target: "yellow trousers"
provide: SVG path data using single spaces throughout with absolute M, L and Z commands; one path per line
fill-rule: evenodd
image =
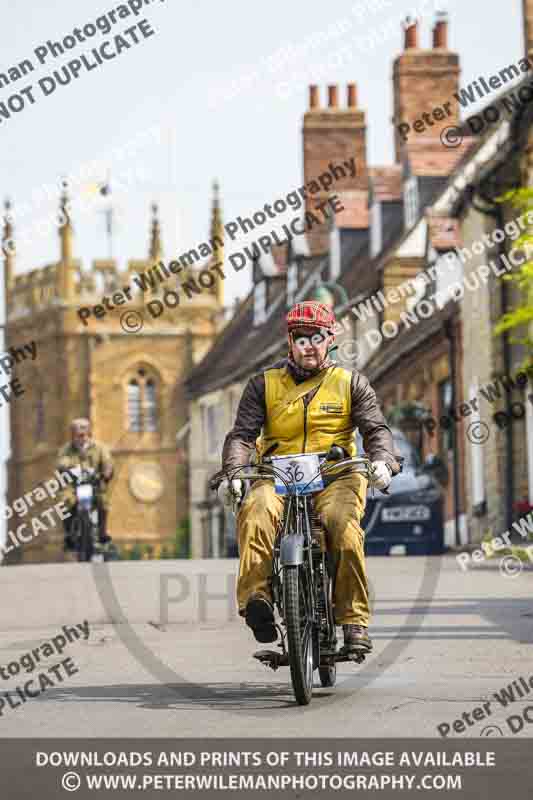
M 357 624 L 368 627 L 369 617 L 368 588 L 364 556 L 364 533 L 359 524 L 365 510 L 367 481 L 363 476 L 354 475 L 337 479 L 320 492 L 313 495 L 315 509 L 327 531 L 328 548 L 332 554 L 336 568 L 334 599 L 335 620 L 337 624 Z M 272 556 L 276 530 L 281 517 L 284 501 L 282 497 L 276 494 L 272 481 L 260 480 L 253 484 L 242 505 L 237 516 L 237 525 L 240 559 L 237 593 L 239 612 L 242 616 L 248 600 L 253 594 L 260 594 L 272 601 L 268 579 L 272 572 Z

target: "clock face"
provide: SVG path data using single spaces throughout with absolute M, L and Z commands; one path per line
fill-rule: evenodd
M 132 494 L 141 502 L 150 503 L 156 502 L 162 496 L 164 488 L 164 477 L 161 469 L 156 463 L 141 463 L 133 467 L 130 473 L 129 483 Z

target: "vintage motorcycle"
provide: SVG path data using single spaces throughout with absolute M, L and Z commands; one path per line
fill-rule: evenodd
M 95 547 L 99 537 L 99 494 L 101 477 L 94 469 L 78 467 L 63 470 L 72 477 L 77 502 L 73 514 L 73 520 L 70 534 L 75 544 L 78 561 L 92 561 L 97 548 Z
M 211 488 L 216 489 L 222 480 L 239 478 L 251 481 L 268 478 L 273 479 L 276 493 L 284 496 L 284 507 L 274 543 L 271 582 L 272 599 L 281 619 L 281 625 L 277 625 L 282 640 L 277 646 L 282 650 L 260 650 L 253 655 L 256 659 L 275 670 L 282 666 L 289 666 L 294 694 L 299 705 L 308 705 L 312 699 L 313 675 L 317 669 L 322 687 L 333 687 L 336 681 L 336 663 L 350 661 L 362 663 L 367 653 L 363 648 L 352 653 L 338 648 L 333 606 L 334 565 L 327 546 L 327 532 L 314 511 L 313 494 L 322 490 L 329 481 L 357 472 L 365 476 L 372 486 L 373 470 L 371 461 L 365 457 L 346 458 L 343 449 L 335 445 L 326 453 L 308 453 L 295 455 L 263 458 L 260 463 L 217 473 L 211 480 Z M 236 500 L 233 505 L 234 512 L 238 511 L 239 504 Z

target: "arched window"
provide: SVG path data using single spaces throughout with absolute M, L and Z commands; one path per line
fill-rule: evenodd
M 136 380 L 132 379 L 128 385 L 128 430 L 135 432 L 142 432 L 141 396 L 141 388 Z
M 153 377 L 149 377 L 143 368 L 136 370 L 135 377 L 130 378 L 127 385 L 127 404 L 128 430 L 132 432 L 157 432 L 159 419 L 157 388 L 157 384 Z
M 156 388 L 154 381 L 152 379 L 148 379 L 145 386 L 145 429 L 148 431 L 153 432 L 157 430 L 157 411 Z

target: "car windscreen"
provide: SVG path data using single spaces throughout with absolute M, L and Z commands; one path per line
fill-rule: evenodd
M 395 452 L 404 458 L 403 472 L 415 472 L 420 465 L 420 460 L 416 450 L 405 437 L 398 431 L 394 429 L 393 434 L 394 453 Z M 364 450 L 362 438 L 357 430 L 356 441 L 357 450 L 359 454 L 366 454 Z

